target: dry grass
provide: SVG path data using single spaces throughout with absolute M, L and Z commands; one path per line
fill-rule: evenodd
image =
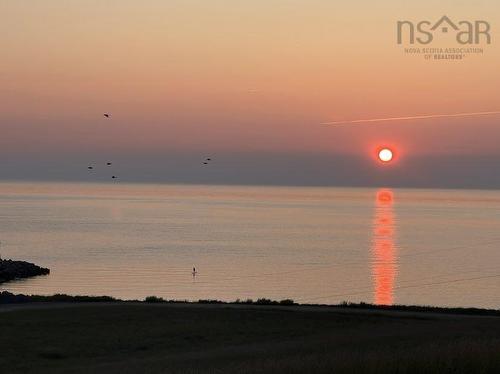
M 406 313 L 359 310 L 343 311 L 295 307 L 202 305 L 136 304 L 120 304 L 74 305 L 63 308 L 56 304 L 42 309 L 29 308 L 0 314 L 0 372 L 15 373 L 86 373 L 90 372 L 121 373 L 298 373 L 463 373 L 476 372 L 481 373 L 500 372 L 500 318 L 491 316 L 448 316 L 419 312 Z

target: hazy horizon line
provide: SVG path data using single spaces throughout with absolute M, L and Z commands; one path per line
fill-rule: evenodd
M 428 190 L 466 190 L 489 191 L 500 191 L 500 186 L 483 187 L 465 186 L 461 186 L 427 185 L 423 184 L 419 185 L 399 184 L 388 185 L 362 184 L 324 184 L 276 183 L 266 183 L 220 182 L 182 181 L 153 181 L 125 179 L 118 182 L 108 181 L 92 181 L 80 179 L 4 179 L 0 178 L 0 184 L 28 184 L 32 183 L 55 184 L 85 184 L 108 185 L 150 185 L 191 186 L 214 186 L 229 187 L 233 186 L 248 187 L 279 187 L 302 188 L 344 188 L 367 189 L 405 189 Z

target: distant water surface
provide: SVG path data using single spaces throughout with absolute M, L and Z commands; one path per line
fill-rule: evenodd
M 500 191 L 273 187 L 157 185 L 124 184 L 0 183 L 0 253 L 3 258 L 23 259 L 51 268 L 51 275 L 4 284 L 0 289 L 24 294 L 51 294 L 58 293 L 113 296 L 128 299 L 140 299 L 152 294 L 170 299 L 216 299 L 229 300 L 265 297 L 275 299 L 290 298 L 300 302 L 329 303 L 366 301 L 381 304 L 425 304 L 446 306 L 500 307 Z M 192 267 L 197 268 L 197 276 L 192 275 Z

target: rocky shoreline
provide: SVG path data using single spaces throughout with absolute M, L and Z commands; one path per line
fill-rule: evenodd
M 6 282 L 17 279 L 27 278 L 42 275 L 47 275 L 51 272 L 48 268 L 44 268 L 28 262 L 23 261 L 5 260 L 0 259 L 0 284 Z

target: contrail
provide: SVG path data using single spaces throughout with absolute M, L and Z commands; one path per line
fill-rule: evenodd
M 381 118 L 373 119 L 363 119 L 351 120 L 337 121 L 321 123 L 321 125 L 340 125 L 362 123 L 382 122 L 395 121 L 404 121 L 413 120 L 428 119 L 439 118 L 462 117 L 482 116 L 491 115 L 500 115 L 500 111 L 491 111 L 489 112 L 475 112 L 467 113 L 445 114 L 423 115 L 416 116 L 398 117 Z

